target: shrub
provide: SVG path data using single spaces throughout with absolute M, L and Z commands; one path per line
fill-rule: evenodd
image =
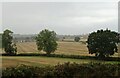
M 96 63 L 82 64 L 72 63 L 66 62 L 68 63 L 60 64 L 59 64 L 55 66 L 37 67 L 31 66 L 21 65 L 16 67 L 12 67 L 4 69 L 2 73 L 2 78 L 109 78 L 107 77 L 112 78 L 110 77 L 115 78 L 116 78 L 120 77 L 120 73 L 119 75 L 120 69 L 120 64 L 106 64 Z

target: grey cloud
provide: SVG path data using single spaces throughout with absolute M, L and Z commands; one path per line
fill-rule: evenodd
M 3 29 L 4 29 L 8 28 L 13 30 L 16 33 L 23 33 L 21 34 L 30 33 L 37 33 L 41 30 L 45 28 L 49 29 L 54 30 L 59 34 L 75 34 L 88 33 L 91 31 L 101 28 L 110 28 L 117 31 L 117 26 L 113 27 L 111 26 L 116 25 L 117 25 L 117 5 L 116 3 L 108 2 L 86 2 L 71 3 L 67 2 L 68 3 L 64 2 L 56 3 L 57 2 L 49 3 L 51 2 L 46 3 L 42 2 L 33 2 L 29 3 L 25 2 L 21 3 L 20 2 L 18 3 L 3 3 Z

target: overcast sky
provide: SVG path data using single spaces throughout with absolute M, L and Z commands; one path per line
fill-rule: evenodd
M 117 31 L 118 29 L 118 6 L 116 2 L 71 2 L 73 3 L 67 2 L 13 2 L 15 3 L 10 2 L 6 3 L 8 2 L 2 4 L 2 24 L 3 30 L 5 29 L 9 29 L 18 34 L 35 34 L 44 29 L 48 29 L 53 30 L 58 34 L 75 34 L 73 35 L 88 33 L 95 31 L 99 29 L 105 29 L 107 28 L 111 30 Z

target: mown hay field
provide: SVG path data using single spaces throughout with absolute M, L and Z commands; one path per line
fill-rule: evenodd
M 87 45 L 80 42 L 64 42 L 60 41 L 62 42 L 56 42 L 58 43 L 58 47 L 56 51 L 53 53 L 58 54 L 73 55 L 90 56 L 94 56 L 94 53 L 93 55 L 89 54 L 89 52 L 87 48 Z M 46 53 L 42 51 L 38 51 L 37 49 L 37 46 L 35 42 L 24 42 L 22 43 L 17 43 L 17 47 L 18 53 Z M 118 57 L 118 53 L 115 53 L 114 56 L 117 57 Z
M 90 56 L 90 54 L 88 52 L 87 45 L 83 44 L 79 42 L 56 42 L 58 43 L 58 47 L 56 51 L 53 53 L 58 54 L 74 55 L 81 55 Z M 18 53 L 46 53 L 42 51 L 38 51 L 37 48 L 37 47 L 35 42 L 24 42 L 22 43 L 17 43 L 17 47 Z

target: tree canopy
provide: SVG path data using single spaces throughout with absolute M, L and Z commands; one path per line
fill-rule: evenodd
M 93 32 L 89 34 L 87 42 L 89 44 L 87 45 L 89 52 L 89 54 L 91 54 L 95 53 L 97 55 L 95 56 L 102 57 L 106 57 L 112 55 L 116 52 L 117 52 L 118 48 L 117 50 L 117 43 L 119 42 L 119 38 L 117 37 L 119 37 L 117 32 L 115 32 L 107 29 L 105 30 L 98 30 L 97 32 Z
M 4 51 L 8 54 L 16 54 L 17 50 L 16 44 L 12 42 L 13 38 L 12 33 L 13 35 L 13 32 L 7 29 L 7 30 L 4 31 L 2 35 L 2 48 L 4 48 Z
M 81 38 L 76 36 L 74 39 L 75 42 L 79 42 L 80 39 Z
M 43 30 L 38 34 L 36 38 L 36 42 L 38 49 L 38 50 L 42 51 L 41 50 L 45 51 L 48 55 L 52 52 L 54 52 L 57 48 L 56 35 L 57 34 L 53 31 L 50 31 L 46 29 L 44 30 Z

